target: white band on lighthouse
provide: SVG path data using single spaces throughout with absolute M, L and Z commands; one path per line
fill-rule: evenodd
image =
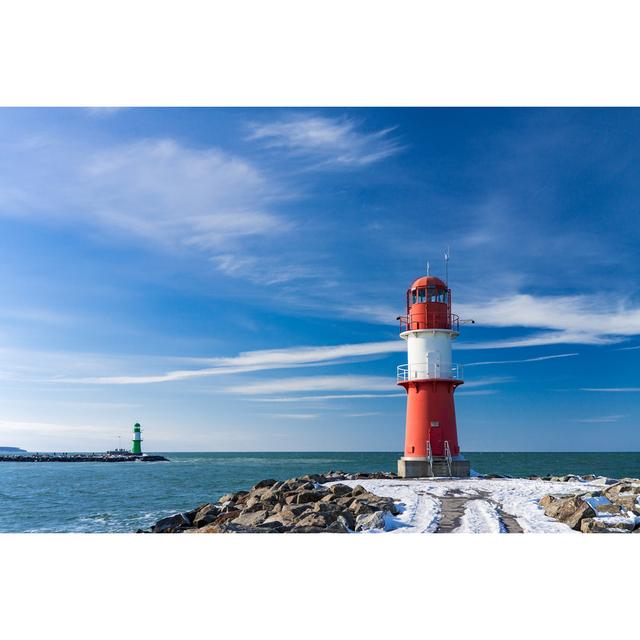
M 440 378 L 445 379 L 458 378 L 458 371 L 454 372 L 454 367 L 452 361 L 452 349 L 451 342 L 459 333 L 446 329 L 429 329 L 425 330 L 415 330 L 403 332 L 400 336 L 407 341 L 408 364 L 406 371 L 406 379 L 436 379 Z

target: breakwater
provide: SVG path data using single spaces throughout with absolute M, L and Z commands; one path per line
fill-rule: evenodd
M 17 455 L 4 455 L 0 456 L 0 462 L 131 462 L 138 461 L 145 462 L 168 461 L 164 456 L 143 454 L 144 455 L 126 454 L 80 454 L 62 453 L 60 454 L 39 454 Z

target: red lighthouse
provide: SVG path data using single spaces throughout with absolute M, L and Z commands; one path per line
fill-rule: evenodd
M 454 402 L 454 390 L 463 383 L 461 366 L 452 363 L 452 342 L 459 334 L 459 318 L 451 312 L 451 292 L 446 283 L 437 277 L 425 276 L 416 280 L 407 291 L 406 315 L 399 317 L 401 330 L 400 337 L 407 342 L 408 362 L 398 367 L 398 384 L 407 390 L 406 433 L 404 455 L 398 462 L 398 476 L 403 477 L 418 477 L 440 475 L 469 476 L 469 464 L 460 454 L 457 432 Z

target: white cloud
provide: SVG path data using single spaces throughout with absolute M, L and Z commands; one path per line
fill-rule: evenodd
M 611 387 L 607 388 L 580 388 L 581 391 L 591 392 L 614 393 L 635 393 L 640 392 L 640 387 Z
M 617 415 L 611 415 L 573 420 L 574 422 L 585 423 L 592 423 L 596 424 L 603 423 L 611 423 L 616 422 L 625 417 L 625 415 Z
M 281 403 L 307 401 L 344 400 L 359 399 L 399 398 L 405 398 L 407 394 L 403 391 L 392 393 L 373 393 L 351 394 L 329 394 L 306 396 L 265 397 L 253 398 L 248 399 L 256 402 L 270 402 Z
M 640 335 L 640 308 L 631 306 L 627 301 L 621 300 L 613 307 L 608 299 L 592 295 L 560 296 L 535 296 L 527 294 L 516 294 L 511 296 L 492 298 L 476 302 L 455 304 L 453 311 L 461 317 L 474 319 L 478 327 L 540 329 L 545 330 L 524 336 L 483 342 L 455 342 L 454 348 L 460 350 L 495 349 L 570 344 L 606 345 L 620 342 L 631 336 Z M 397 315 L 390 306 L 372 304 L 364 309 L 368 321 L 390 324 Z M 340 312 L 350 318 L 354 312 L 350 309 L 341 308 Z M 470 330 L 465 330 L 464 335 L 468 336 Z M 359 306 L 358 313 L 364 311 Z
M 395 380 L 390 376 L 348 375 L 336 375 L 332 376 L 310 376 L 268 380 L 227 387 L 223 390 L 231 393 L 251 395 L 289 393 L 316 391 L 387 391 L 395 387 Z M 482 387 L 507 382 L 512 379 L 508 377 L 492 377 L 466 382 L 465 387 L 469 388 Z M 317 400 L 323 396 L 316 396 Z
M 558 341 L 588 344 L 605 344 L 617 340 L 622 336 L 630 336 L 640 334 L 640 308 L 631 308 L 623 301 L 617 302 L 614 306 L 609 298 L 593 295 L 559 296 L 534 296 L 526 294 L 519 294 L 507 297 L 490 299 L 477 303 L 456 304 L 455 312 L 465 318 L 472 318 L 480 325 L 495 327 L 517 327 L 550 329 L 555 330 L 558 334 L 550 333 L 545 337 L 552 341 L 555 337 Z M 538 336 L 538 340 L 546 336 Z
M 272 394 L 294 392 L 323 391 L 378 390 L 384 391 L 393 388 L 394 381 L 391 377 L 364 375 L 335 375 L 333 376 L 316 376 L 273 379 L 226 387 L 223 391 L 239 394 Z
M 289 414 L 287 413 L 276 413 L 274 414 L 263 414 L 275 418 L 283 419 L 306 420 L 310 420 L 318 418 L 320 414 L 298 413 Z
M 357 122 L 347 117 L 334 118 L 306 115 L 308 116 L 292 116 L 278 121 L 266 123 L 253 123 L 250 127 L 249 139 L 261 141 L 267 147 L 285 149 L 293 155 L 309 157 L 324 164 L 343 166 L 365 166 L 382 160 L 401 151 L 401 147 L 398 141 L 390 136 L 393 130 L 389 128 L 369 133 L 359 131 Z
M 249 236 L 269 234 L 282 230 L 285 221 L 263 209 L 265 201 L 276 197 L 275 189 L 256 167 L 245 161 L 214 148 L 202 149 L 187 147 L 171 139 L 145 140 L 93 153 L 81 170 L 84 177 L 83 193 L 78 196 L 99 220 L 111 226 L 166 244 L 223 250 L 228 241 Z
M 214 366 L 201 369 L 185 370 L 178 370 L 152 375 L 129 375 L 76 378 L 58 381 L 91 384 L 145 384 L 176 381 L 220 375 L 227 375 L 268 370 L 336 364 L 355 357 L 382 355 L 395 351 L 406 351 L 406 345 L 402 340 L 393 341 L 312 347 L 307 346 L 284 349 L 260 350 L 241 353 L 237 356 L 218 358 L 200 359 Z
M 464 364 L 464 367 L 499 364 L 523 363 L 536 362 L 569 357 L 578 356 L 578 353 L 567 353 L 565 354 L 560 354 L 545 356 L 522 359 L 514 360 L 486 361 L 472 362 Z
M 31 145 L 6 146 L 0 154 L 0 215 L 44 218 L 104 230 L 134 239 L 141 239 L 165 250 L 197 252 L 208 258 L 222 257 L 214 266 L 228 266 L 234 258 L 241 265 L 252 253 L 250 241 L 285 236 L 293 227 L 289 218 L 273 213 L 273 204 L 291 198 L 290 192 L 283 189 L 251 162 L 215 147 L 203 148 L 186 145 L 172 138 L 138 140 L 131 143 L 99 147 L 74 140 L 46 139 L 36 148 Z M 11 158 L 11 163 L 2 160 L 3 155 Z

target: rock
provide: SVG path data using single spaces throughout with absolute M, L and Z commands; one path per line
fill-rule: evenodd
M 241 511 L 237 509 L 233 510 L 230 510 L 226 512 L 222 513 L 209 525 L 207 525 L 203 528 L 210 526 L 216 526 L 220 525 L 237 517 L 241 514 Z
M 588 503 L 587 503 L 579 496 L 575 496 L 564 500 L 560 506 L 556 518 L 571 528 L 576 530 L 580 530 L 580 524 L 583 519 L 587 518 L 591 518 L 595 516 L 595 512 Z
M 334 500 L 335 504 L 336 504 L 342 508 L 348 508 L 355 500 L 355 498 L 349 495 Z
M 376 512 L 380 510 L 377 505 L 366 500 L 357 499 L 352 502 L 348 508 L 357 516 L 363 514 L 371 514 Z
M 306 483 L 296 478 L 292 478 L 283 482 L 279 489 L 281 492 L 296 491 L 300 488 Z
M 633 531 L 635 523 L 632 519 L 610 518 L 589 518 L 581 520 L 580 530 L 584 533 L 625 533 Z
M 297 526 L 289 530 L 290 533 L 324 533 L 325 530 L 321 527 L 315 526 Z
M 310 506 L 307 502 L 307 504 L 287 504 L 282 507 L 282 511 L 288 511 L 293 512 L 294 516 L 299 517 L 303 513 L 310 510 Z
M 640 481 L 631 479 L 624 479 L 608 487 L 604 492 L 605 496 L 612 502 L 629 511 L 635 511 L 640 512 L 640 504 L 637 502 L 640 497 Z
M 206 504 L 199 508 L 193 520 L 193 525 L 198 528 L 211 523 L 220 515 L 220 509 L 219 505 L 211 504 Z
M 315 490 L 302 490 L 297 494 L 295 502 L 298 504 L 300 504 L 319 501 L 325 494 L 319 491 Z
M 344 519 L 338 519 L 328 526 L 326 530 L 327 533 L 349 533 L 349 530 L 344 521 Z
M 152 530 L 153 533 L 178 533 L 187 528 L 191 527 L 191 523 L 185 513 L 180 513 L 164 518 L 158 521 L 153 525 Z
M 351 494 L 352 490 L 348 485 L 342 484 L 336 484 L 329 487 L 329 492 L 334 496 L 339 496 L 339 497 Z
M 385 526 L 385 519 L 383 510 L 368 514 L 359 514 L 356 519 L 355 530 L 356 532 L 376 530 L 384 530 Z
M 226 494 L 217 501 L 222 504 L 226 502 L 236 502 L 250 493 L 246 491 L 238 491 L 230 494 Z
M 355 526 L 355 517 L 353 513 L 348 510 L 344 510 L 337 518 L 336 521 L 342 522 L 349 530 L 354 530 Z
M 277 484 L 278 480 L 277 482 L 275 479 L 266 479 L 260 481 L 253 486 L 250 491 L 253 492 L 259 489 L 265 488 L 269 488 Z
M 288 511 L 281 511 L 270 516 L 264 521 L 263 525 L 267 525 L 271 523 L 278 523 L 283 526 L 287 527 L 291 527 L 296 525 L 298 519 L 296 515 L 292 512 L 287 510 Z
M 357 495 L 368 493 L 366 489 L 361 485 L 357 485 L 352 489 L 351 494 L 353 496 L 359 496 Z
M 270 514 L 265 510 L 259 510 L 250 512 L 243 511 L 242 513 L 231 521 L 233 524 L 250 527 L 262 524 Z
M 319 527 L 323 529 L 327 528 L 330 523 L 330 518 L 323 514 L 317 513 L 311 513 L 301 518 L 297 524 L 298 527 L 303 526 Z

